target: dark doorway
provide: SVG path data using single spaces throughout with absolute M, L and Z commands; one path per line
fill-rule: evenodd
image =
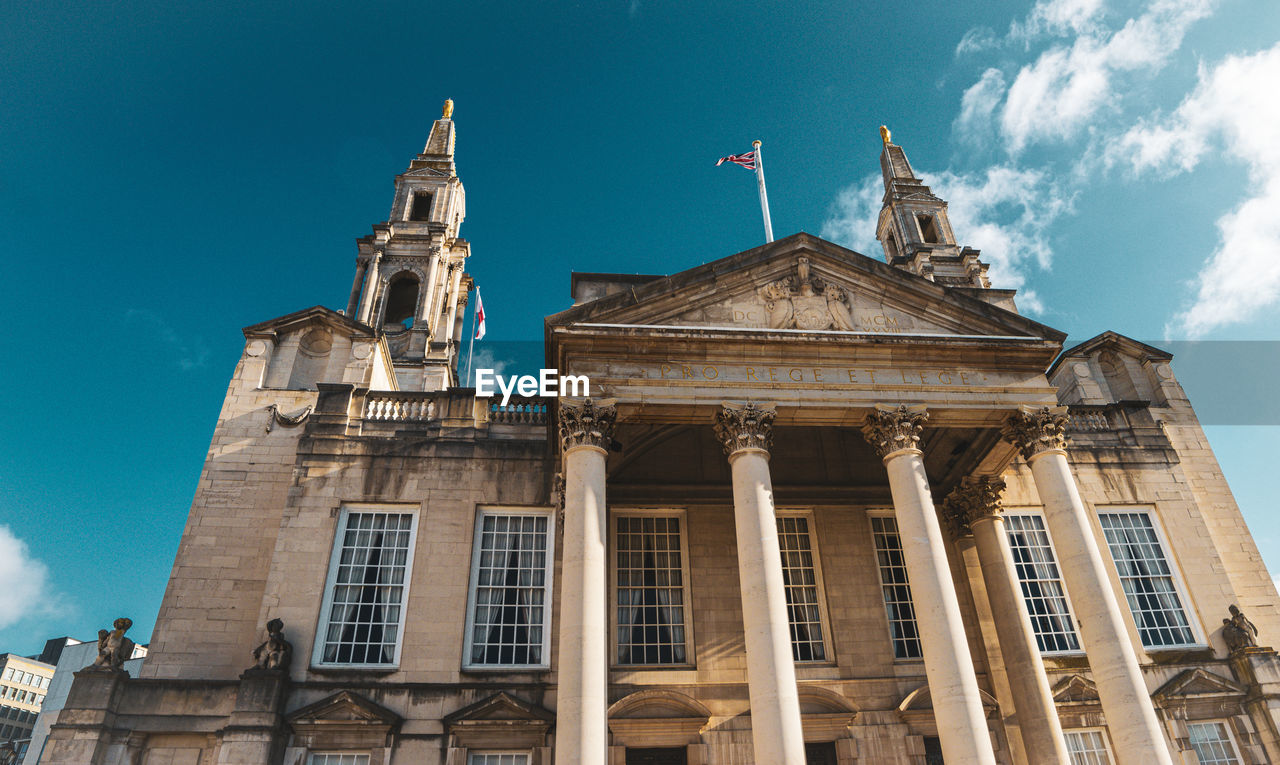
M 940 739 L 937 737 L 924 737 L 925 759 L 926 765 L 943 765 L 944 761 Z
M 673 748 L 627 748 L 626 753 L 625 765 L 687 765 L 687 753 L 685 747 L 675 747 Z
M 822 742 L 820 743 L 805 743 L 805 749 L 806 761 L 807 765 L 837 765 L 837 759 L 836 746 L 834 742 Z

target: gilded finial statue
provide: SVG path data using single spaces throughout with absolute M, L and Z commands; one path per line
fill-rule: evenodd
M 881 125 L 879 130 L 883 143 L 887 145 L 891 143 L 891 134 L 889 129 L 885 125 Z
M 454 107 L 454 103 L 452 99 L 448 99 L 444 102 L 442 118 L 446 120 L 451 119 Z

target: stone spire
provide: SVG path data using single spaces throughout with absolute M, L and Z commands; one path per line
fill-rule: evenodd
M 465 192 L 454 163 L 455 135 L 452 100 L 447 100 L 440 118 L 435 120 L 422 152 L 411 161 L 408 169 L 395 178 L 395 191 L 388 221 L 373 226 L 373 233 L 358 240 L 357 271 L 346 313 L 353 318 L 384 333 L 395 364 L 397 381 L 402 390 L 440 390 L 457 384 L 456 365 L 471 278 L 465 273 L 465 262 L 470 253 L 468 243 L 459 236 L 465 213 Z
M 884 248 L 887 263 L 948 286 L 987 288 L 991 286 L 986 276 L 988 265 L 979 261 L 979 250 L 958 246 L 947 215 L 947 203 L 935 195 L 915 174 L 902 147 L 893 143 L 888 128 L 881 126 L 883 148 L 880 159 L 885 192 L 877 229 L 877 238 Z

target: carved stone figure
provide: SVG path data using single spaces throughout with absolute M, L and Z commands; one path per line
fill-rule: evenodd
M 287 670 L 291 664 L 292 654 L 292 646 L 283 636 L 283 622 L 280 618 L 270 619 L 266 626 L 268 639 L 252 651 L 255 662 L 254 669 Z
M 757 290 L 758 297 L 764 302 L 766 322 L 770 328 L 781 329 L 797 328 L 807 330 L 822 330 L 834 327 L 843 330 L 854 330 L 854 324 L 847 293 L 837 285 L 829 284 L 819 277 L 811 274 L 809 259 L 800 256 L 797 260 L 794 275 L 766 284 Z
M 1240 610 L 1236 604 L 1229 607 L 1231 618 L 1224 618 L 1222 630 L 1224 640 L 1230 652 L 1234 653 L 1242 649 L 1257 646 L 1257 628 Z
M 122 617 L 115 620 L 113 624 L 114 629 L 110 632 L 104 629 L 99 630 L 98 649 L 98 656 L 90 667 L 108 670 L 123 670 L 123 663 L 132 658 L 135 643 L 124 635 L 132 625 L 132 620 Z
M 855 327 L 846 292 L 835 284 L 828 284 L 824 292 L 827 302 L 827 306 L 831 316 L 834 327 L 840 330 L 853 331 Z

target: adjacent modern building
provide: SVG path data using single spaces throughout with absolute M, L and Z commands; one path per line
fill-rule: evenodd
M 478 399 L 456 374 L 468 288 L 464 192 L 455 164 L 451 103 L 420 153 L 396 179 L 389 217 L 357 242 L 355 278 L 343 311 L 317 306 L 247 327 L 142 671 L 81 670 L 50 733 L 42 765 L 574 765 L 942 763 L 1280 763 L 1280 660 L 1267 642 L 1280 639 L 1280 600 L 1166 352 L 1111 332 L 1066 349 L 1064 333 L 1018 314 L 1014 292 L 989 283 L 986 266 L 887 132 L 880 157 L 885 193 L 878 231 L 884 257 L 868 257 L 802 232 L 671 276 L 572 274 L 572 306 L 544 320 L 545 366 L 591 381 L 575 398 Z
M 37 716 L 45 699 L 55 667 L 36 658 L 29 658 L 10 653 L 0 656 L 0 742 L 28 740 Z

